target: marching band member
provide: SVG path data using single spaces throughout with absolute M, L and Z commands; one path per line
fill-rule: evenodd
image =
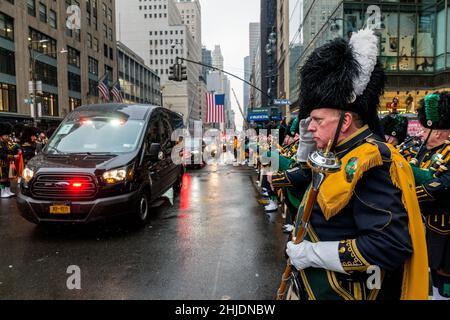
M 10 125 L 6 123 L 0 123 L 0 188 L 1 192 L 0 194 L 0 198 L 10 198 L 16 195 L 10 191 L 10 176 L 9 174 L 11 161 L 14 161 L 15 157 L 14 155 L 13 146 L 10 142 L 10 136 L 12 132 L 12 129 Z
M 300 106 L 312 119 L 308 129 L 317 144 L 318 149 L 325 150 L 331 141 L 331 149 L 342 162 L 340 171 L 328 174 L 319 190 L 317 200 L 313 206 L 306 239 L 298 245 L 290 242 L 286 250 L 292 265 L 299 271 L 291 284 L 288 296 L 292 298 L 311 299 L 363 300 L 378 299 L 428 299 L 428 272 L 425 236 L 419 206 L 412 181 L 414 177 L 406 161 L 393 146 L 385 143 L 382 137 L 377 111 L 380 96 L 383 90 L 385 75 L 377 60 L 378 50 L 378 39 L 372 30 L 366 29 L 353 34 L 349 41 L 338 38 L 316 49 L 309 57 L 301 69 Z M 368 279 L 374 266 L 379 268 L 379 282 L 377 286 L 369 286 Z M 300 207 L 297 228 L 301 219 L 308 191 Z
M 422 148 L 418 151 L 403 150 L 406 157 L 410 162 L 415 176 L 417 194 L 421 210 L 426 219 L 428 252 L 433 288 L 433 300 L 450 299 L 450 178 L 450 173 L 448 169 L 450 158 L 450 144 L 449 140 L 450 130 L 450 93 L 444 92 L 427 95 L 421 103 L 421 107 L 418 111 L 419 117 L 423 130 L 419 135 L 423 142 Z
M 395 146 L 402 144 L 405 140 L 407 136 L 408 128 L 408 119 L 400 114 L 388 114 L 380 121 L 382 126 L 386 141 L 391 144 Z

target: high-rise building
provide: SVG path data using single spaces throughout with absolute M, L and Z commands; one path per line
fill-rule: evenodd
M 255 65 L 256 61 L 260 61 L 259 57 L 257 58 L 258 51 L 258 47 L 260 42 L 260 36 L 261 28 L 260 23 L 253 22 L 249 24 L 249 56 L 244 58 L 244 80 L 251 82 L 252 76 L 252 71 L 255 70 Z M 247 115 L 248 109 L 251 104 L 251 91 L 250 86 L 244 83 L 244 107 L 244 114 Z M 260 83 L 260 81 L 257 82 Z
M 276 39 L 276 30 L 277 24 L 276 20 L 277 16 L 277 0 L 261 0 L 261 8 L 260 27 L 261 32 L 260 37 L 261 42 L 260 44 L 261 66 L 261 89 L 264 93 L 261 96 L 263 106 L 269 106 L 272 102 L 271 100 L 276 99 L 277 97 L 276 56 L 277 55 L 276 48 L 276 43 L 270 42 Z
M 277 68 L 276 73 L 277 71 L 278 98 L 285 99 L 289 96 L 289 75 L 290 71 L 289 66 L 289 10 L 289 0 L 279 0 L 277 3 L 277 27 L 276 31 L 277 39 L 276 43 L 277 47 L 277 60 L 276 64 Z M 288 104 L 284 106 L 280 106 L 280 110 L 286 117 L 288 114 L 290 119 L 290 108 Z
M 260 40 L 261 28 L 260 23 L 250 23 L 249 26 L 249 49 L 250 63 L 253 64 L 254 62 L 258 44 Z
M 161 88 L 163 95 L 163 106 L 173 111 L 183 113 L 186 125 L 193 129 L 193 120 L 201 120 L 200 113 L 204 99 L 199 96 L 198 83 L 202 73 L 200 65 L 183 61 L 183 65 L 187 66 L 187 81 L 177 82 L 168 80 L 170 67 L 177 62 L 177 57 L 188 59 L 195 61 L 201 61 L 201 43 L 197 32 L 201 31 L 196 23 L 183 24 L 183 19 L 178 7 L 187 5 L 196 7 L 195 19 L 201 19 L 200 6 L 196 0 L 185 3 L 179 3 L 174 0 L 148 1 L 141 1 L 117 0 L 117 20 L 119 25 L 117 31 L 119 40 L 144 59 L 145 63 L 161 77 Z M 197 39 L 191 32 L 192 25 L 196 27 Z
M 43 127 L 57 124 L 68 112 L 83 104 L 99 102 L 97 87 L 100 78 L 106 77 L 111 87 L 117 79 L 115 25 L 115 1 L 100 1 L 96 0 L 80 1 L 55 1 L 47 0 L 11 1 L 0 1 L 0 117 L 4 117 L 31 120 L 32 109 L 39 125 Z M 36 80 L 37 86 L 28 87 L 31 79 Z M 66 12 L 69 8 L 73 13 L 68 17 Z M 30 106 L 30 101 L 35 102 L 36 106 Z
M 212 53 L 212 65 L 216 68 L 223 70 L 224 68 L 224 59 L 222 54 L 221 51 L 220 45 L 216 45 L 214 50 Z
M 249 106 L 250 102 L 250 86 L 244 82 L 243 87 L 243 111 L 245 116 L 247 114 L 247 110 Z M 251 72 L 250 56 L 248 56 L 244 58 L 244 80 L 250 82 Z
M 202 50 L 202 63 L 209 66 L 212 66 L 212 55 L 211 50 L 209 50 L 205 47 L 203 47 Z M 204 66 L 202 68 L 202 73 L 205 80 L 206 82 L 208 72 L 212 69 L 209 68 Z
M 200 4 L 198 0 L 177 0 L 177 6 L 181 15 L 182 23 L 188 27 L 193 37 L 197 44 L 201 46 L 202 40 L 201 33 L 202 29 L 201 20 L 201 9 Z

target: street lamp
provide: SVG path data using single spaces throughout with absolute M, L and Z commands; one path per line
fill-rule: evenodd
M 30 67 L 30 73 L 29 92 L 30 96 L 31 108 L 34 125 L 35 127 L 37 124 L 38 113 L 37 106 L 37 100 L 36 98 L 38 89 L 37 86 L 36 72 L 35 71 L 36 65 L 36 61 L 40 56 L 56 54 L 60 53 L 63 54 L 68 52 L 68 50 L 64 49 L 54 52 L 40 53 L 35 55 L 32 47 L 33 43 L 43 44 L 43 48 L 46 48 L 46 43 L 50 41 L 48 39 L 38 40 L 33 40 L 28 37 L 29 43 Z

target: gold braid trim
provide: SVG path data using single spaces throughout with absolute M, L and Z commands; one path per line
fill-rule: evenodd
M 342 166 L 341 170 L 328 176 L 321 187 L 318 196 L 318 203 L 327 221 L 340 212 L 349 203 L 353 196 L 353 192 L 358 182 L 363 176 L 364 173 L 375 167 L 383 165 L 383 160 L 378 148 L 378 146 L 373 143 L 367 142 L 351 151 L 342 158 Z M 357 158 L 356 168 L 350 182 L 346 178 L 346 167 L 352 158 Z
M 357 271 L 363 272 L 367 270 L 367 268 L 371 265 L 360 252 L 356 244 L 356 239 L 350 240 L 344 240 L 340 242 L 339 249 L 339 256 L 343 267 L 346 272 Z

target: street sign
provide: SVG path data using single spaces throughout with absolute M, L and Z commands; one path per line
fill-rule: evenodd
M 33 99 L 24 99 L 24 103 L 28 105 L 31 105 L 33 103 L 32 100 Z
M 287 99 L 274 99 L 274 105 L 290 105 L 290 101 Z
M 36 81 L 36 93 L 41 94 L 43 93 L 42 88 L 42 81 Z

